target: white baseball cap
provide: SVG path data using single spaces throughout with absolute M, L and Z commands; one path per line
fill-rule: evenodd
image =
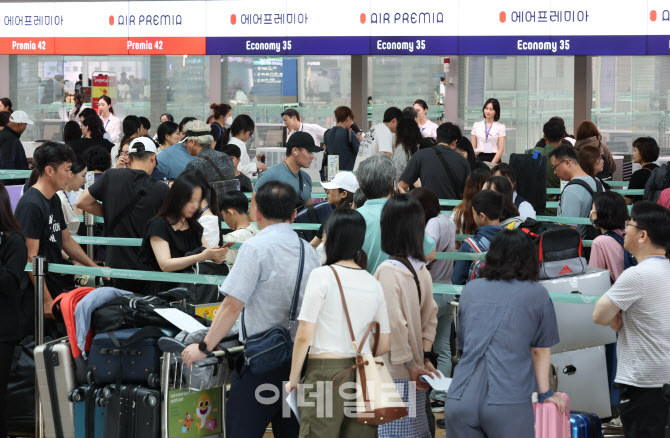
M 342 189 L 353 194 L 359 187 L 359 185 L 356 176 L 351 172 L 342 171 L 337 173 L 331 182 L 323 182 L 321 186 L 325 189 Z
M 9 121 L 15 123 L 23 123 L 31 125 L 35 123 L 33 121 L 29 119 L 27 113 L 21 110 L 17 110 L 12 113 L 10 117 Z
M 157 152 L 157 147 L 153 140 L 145 136 L 143 136 L 134 139 L 130 144 L 128 152 L 129 154 L 136 153 L 150 152 L 155 153 Z

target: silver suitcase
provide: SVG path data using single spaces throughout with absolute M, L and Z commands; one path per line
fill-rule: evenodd
M 565 393 L 570 397 L 570 409 L 574 411 L 582 411 L 596 414 L 601 418 L 611 417 L 611 411 L 609 389 L 606 365 L 605 346 L 597 347 L 559 353 L 551 355 L 551 363 L 557 367 L 558 379 L 558 391 Z
M 67 342 L 67 338 L 62 338 L 55 341 L 37 346 L 34 353 L 35 359 L 37 379 L 43 414 L 45 437 L 49 438 L 53 437 L 74 438 L 75 434 L 74 421 L 74 404 L 68 400 L 68 396 L 76 388 L 75 369 L 69 342 Z

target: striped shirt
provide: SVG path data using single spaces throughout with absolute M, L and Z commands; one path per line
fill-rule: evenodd
M 623 323 L 618 340 L 618 365 L 615 382 L 633 386 L 650 388 L 661 387 L 670 380 L 670 298 L 667 282 L 670 277 L 670 262 L 665 257 L 652 257 L 644 260 L 636 266 L 628 268 L 619 277 L 616 282 L 605 294 L 616 306 L 623 310 Z

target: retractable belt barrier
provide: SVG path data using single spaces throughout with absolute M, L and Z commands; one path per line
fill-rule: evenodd
M 32 172 L 31 170 L 16 170 L 4 169 L 0 169 L 0 180 L 12 179 L 29 178 Z
M 85 275 L 103 277 L 137 280 L 195 284 L 216 285 L 221 285 L 227 276 L 224 276 L 146 271 L 108 268 L 104 267 L 99 268 L 58 264 L 47 264 L 46 271 L 54 273 L 73 275 Z M 549 293 L 552 301 L 557 302 L 594 305 L 601 296 L 595 295 L 556 293 Z M 447 294 L 460 295 L 464 286 L 433 283 L 433 294 Z M 33 263 L 27 263 L 25 271 L 33 271 Z

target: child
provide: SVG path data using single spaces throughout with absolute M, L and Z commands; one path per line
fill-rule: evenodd
M 499 218 L 503 210 L 504 202 L 503 195 L 492 190 L 483 190 L 476 195 L 472 201 L 472 207 L 474 218 L 477 228 L 473 237 L 465 240 L 461 245 L 460 252 L 469 253 L 480 253 L 488 251 L 490 242 L 497 233 L 503 229 L 500 225 Z M 454 270 L 451 278 L 454 285 L 464 285 L 468 281 L 474 262 L 467 260 L 459 260 L 454 262 Z
M 240 161 L 241 153 L 240 149 L 237 145 L 231 144 L 227 144 L 223 150 L 223 152 L 229 156 L 233 162 L 235 171 L 235 176 L 240 182 L 240 191 L 244 193 L 253 192 L 253 187 L 250 178 L 238 171 L 238 165 Z
M 255 224 L 251 224 L 248 215 L 249 201 L 244 193 L 237 191 L 230 191 L 223 194 L 219 202 L 219 208 L 225 222 L 233 231 L 223 236 L 224 244 L 229 243 L 241 243 L 256 235 L 259 231 Z M 237 249 L 230 249 L 226 257 L 225 262 L 230 268 L 234 264 L 238 251 Z

